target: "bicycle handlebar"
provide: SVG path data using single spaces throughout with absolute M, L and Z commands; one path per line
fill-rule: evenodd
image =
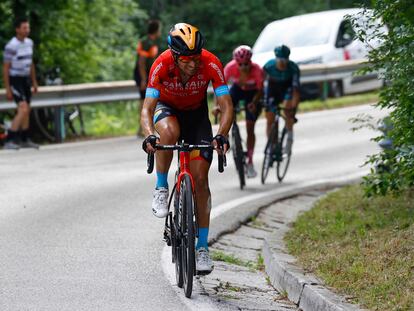
M 201 150 L 206 150 L 213 149 L 212 145 L 203 144 L 205 145 L 193 145 L 185 144 L 167 145 L 163 145 L 157 144 L 154 149 L 161 150 L 169 150 L 188 151 L 186 152 L 191 151 L 196 149 Z M 221 174 L 224 170 L 224 167 L 227 166 L 226 158 L 225 154 L 218 154 L 218 170 Z M 154 153 L 148 153 L 147 160 L 147 173 L 150 174 L 152 173 L 154 166 Z

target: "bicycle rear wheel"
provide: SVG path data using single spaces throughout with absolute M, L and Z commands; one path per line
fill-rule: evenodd
M 190 298 L 192 293 L 193 279 L 195 272 L 195 212 L 194 214 L 195 209 L 193 197 L 193 192 L 191 180 L 189 176 L 185 175 L 181 182 L 180 193 L 181 227 L 182 234 L 181 239 L 181 259 L 182 263 L 183 285 L 184 292 L 186 297 Z
M 240 184 L 240 190 L 241 188 L 242 190 L 245 185 L 245 181 L 244 160 L 244 155 L 241 137 L 238 125 L 234 121 L 232 129 L 232 150 L 236 168 L 238 173 Z
M 282 133 L 279 145 L 278 151 L 280 155 L 280 157 L 278 157 L 277 168 L 277 177 L 280 183 L 282 181 L 286 174 L 290 163 L 291 153 L 287 154 L 286 152 L 285 154 L 285 148 L 287 141 L 287 131 L 286 127 L 284 127 Z
M 264 153 L 264 157 L 262 166 L 261 179 L 262 184 L 264 184 L 268 175 L 268 173 L 272 165 L 274 160 L 273 161 L 274 153 L 276 148 L 275 148 L 277 141 L 277 128 L 276 124 L 272 124 L 271 130 L 270 133 L 265 149 Z

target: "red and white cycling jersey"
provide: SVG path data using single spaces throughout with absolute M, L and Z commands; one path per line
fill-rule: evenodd
M 251 65 L 249 74 L 243 83 L 241 83 L 240 78 L 240 70 L 238 65 L 236 61 L 232 60 L 224 67 L 225 78 L 229 83 L 233 83 L 238 85 L 241 89 L 245 91 L 254 90 L 259 90 L 263 89 L 263 85 L 264 75 L 262 68 L 257 64 L 252 62 Z
M 152 66 L 150 71 L 148 84 L 146 93 L 146 97 L 159 98 L 159 100 L 179 110 L 191 110 L 199 108 L 205 100 L 206 96 L 206 91 L 211 80 L 216 96 L 221 96 L 229 93 L 227 85 L 224 76 L 222 65 L 216 56 L 207 50 L 203 49 L 201 54 L 199 68 L 196 74 L 195 73 L 184 86 L 181 81 L 179 69 L 175 63 L 171 51 L 169 50 L 164 51 L 155 61 Z

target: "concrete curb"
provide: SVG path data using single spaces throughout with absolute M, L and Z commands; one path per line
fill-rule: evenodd
M 213 208 L 211 211 L 211 222 L 209 236 L 209 244 L 214 243 L 222 235 L 229 232 L 232 232 L 248 221 L 251 217 L 256 216 L 261 209 L 270 205 L 278 201 L 310 191 L 315 190 L 326 190 L 347 185 L 351 183 L 356 183 L 360 181 L 362 177 L 366 175 L 369 171 L 365 170 L 358 173 L 345 176 L 340 178 L 322 179 L 310 182 L 306 182 L 294 185 L 276 189 L 254 195 L 249 196 L 247 200 L 241 197 L 240 201 L 234 200 L 228 205 L 224 204 L 218 211 Z
M 270 278 L 271 284 L 281 292 L 286 292 L 289 299 L 294 302 L 304 311 L 320 311 L 324 310 L 333 311 L 350 311 L 363 310 L 356 306 L 345 302 L 345 300 L 322 286 L 322 282 L 315 277 L 306 273 L 300 268 L 295 265 L 296 259 L 292 256 L 286 253 L 284 244 L 283 237 L 289 229 L 287 226 L 282 226 L 278 229 L 277 234 L 273 234 L 264 239 L 263 254 L 266 272 Z M 232 203 L 218 211 L 212 210 L 212 221 L 210 226 L 209 243 L 214 243 L 222 235 L 235 230 L 254 216 L 258 214 L 262 208 L 266 207 L 278 201 L 314 190 L 327 190 L 348 185 L 354 183 L 360 182 L 362 177 L 367 174 L 367 170 L 359 173 L 338 178 L 326 179 L 314 181 L 286 187 L 269 191 L 263 197 L 263 193 L 259 196 L 252 195 L 249 200 L 238 202 L 236 200 Z M 233 211 L 237 207 L 237 212 Z
M 303 269 L 296 265 L 296 258 L 288 254 L 285 249 L 285 245 L 283 238 L 289 229 L 286 225 L 282 226 L 264 239 L 263 254 L 265 269 L 273 286 L 281 292 L 285 292 L 290 300 L 298 305 L 301 310 L 308 311 L 353 311 L 362 310 L 358 306 L 346 302 L 344 298 L 334 293 L 325 287 L 322 281 L 310 274 L 306 273 Z M 352 183 L 358 180 L 350 179 L 348 183 Z M 342 186 L 344 183 L 339 183 L 334 186 Z

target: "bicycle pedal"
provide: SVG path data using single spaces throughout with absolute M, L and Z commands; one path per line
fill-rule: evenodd
M 171 246 L 171 240 L 170 233 L 166 231 L 164 231 L 163 240 L 168 246 Z
M 196 275 L 200 277 L 203 276 L 209 275 L 213 270 L 211 271 L 196 271 Z
M 171 246 L 171 239 L 169 238 L 165 238 L 164 236 L 163 241 L 166 242 L 167 246 Z

